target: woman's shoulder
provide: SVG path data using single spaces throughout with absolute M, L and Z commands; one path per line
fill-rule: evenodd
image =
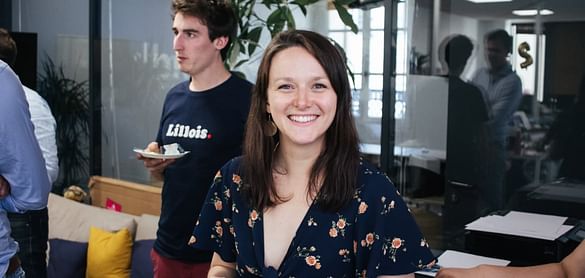
M 242 156 L 237 156 L 227 161 L 222 167 L 220 171 L 224 173 L 230 173 L 239 175 L 240 173 L 240 167 L 242 160 Z
M 366 198 L 372 198 L 386 195 L 391 194 L 398 194 L 396 189 L 393 183 L 386 173 L 382 171 L 377 167 L 369 162 L 361 158 L 358 170 L 358 181 L 357 190 L 359 195 Z

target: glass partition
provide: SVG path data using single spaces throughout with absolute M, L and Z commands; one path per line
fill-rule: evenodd
M 150 177 L 148 172 L 132 151 L 135 147 L 142 148 L 156 139 L 163 102 L 168 90 L 177 83 L 188 78 L 178 70 L 172 46 L 173 34 L 171 29 L 172 21 L 169 1 L 102 1 L 102 59 L 101 63 L 102 73 L 102 175 L 143 183 L 150 183 Z
M 585 54 L 577 49 L 583 42 L 578 30 L 584 26 L 585 4 L 581 1 L 517 1 L 485 4 L 461 1 L 402 0 L 394 2 L 399 15 L 391 30 L 396 33 L 395 140 L 396 171 L 391 175 L 413 207 L 424 208 L 428 221 L 436 223 L 425 232 L 436 248 L 464 249 L 464 226 L 478 217 L 511 209 L 583 218 L 585 199 L 570 197 L 584 192 L 585 148 L 583 117 L 583 105 L 575 100 L 585 89 Z M 456 35 L 464 36 L 471 43 L 468 55 L 461 45 L 461 37 L 454 41 Z M 520 9 L 533 10 L 526 16 L 517 15 Z
M 60 170 L 59 177 L 54 184 L 53 191 L 61 193 L 64 187 L 73 184 L 83 184 L 87 182 L 88 173 L 89 131 L 83 121 L 87 107 L 89 64 L 88 22 L 89 0 L 33 1 L 12 1 L 12 32 L 17 32 L 23 34 L 33 34 L 37 38 L 26 43 L 18 43 L 18 55 L 25 59 L 30 59 L 22 55 L 34 55 L 34 61 L 30 66 L 35 68 L 24 69 L 29 72 L 35 72 L 36 81 L 27 85 L 33 89 L 37 90 L 41 96 L 60 90 L 68 96 L 55 96 L 49 104 L 56 119 L 63 119 L 64 123 L 58 125 L 57 133 L 65 138 L 64 142 L 59 148 Z M 77 121 L 79 125 L 76 130 L 72 129 L 72 123 Z M 60 89 L 53 84 L 69 84 Z M 70 111 L 82 111 L 74 114 Z M 19 62 L 17 55 L 17 68 Z

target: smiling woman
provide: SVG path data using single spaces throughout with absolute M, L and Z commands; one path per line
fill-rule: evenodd
M 317 60 L 306 50 L 300 47 L 291 47 L 280 52 L 274 56 L 269 76 L 267 112 L 271 114 L 274 121 L 280 132 L 280 140 L 281 148 L 290 144 L 310 145 L 318 151 L 322 148 L 325 138 L 325 134 L 335 117 L 337 96 L 324 70 Z
M 413 277 L 413 272 L 433 264 L 434 258 L 407 207 L 386 175 L 359 158 L 357 134 L 351 112 L 350 88 L 343 58 L 329 40 L 319 34 L 308 31 L 287 31 L 276 36 L 266 50 L 260 65 L 247 124 L 243 156 L 227 163 L 217 174 L 189 243 L 193 247 L 215 251 L 208 277 L 350 277 Z M 266 132 L 268 126 L 277 126 L 277 133 Z

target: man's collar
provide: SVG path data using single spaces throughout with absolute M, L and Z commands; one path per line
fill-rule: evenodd
M 500 77 L 505 76 L 512 72 L 512 68 L 510 63 L 508 63 L 500 69 L 496 71 L 491 71 L 490 69 L 490 73 L 491 75 Z

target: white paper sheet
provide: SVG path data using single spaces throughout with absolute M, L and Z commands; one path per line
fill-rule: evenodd
M 471 230 L 504 234 L 548 240 L 554 240 L 570 230 L 573 226 L 563 225 L 567 218 L 557 216 L 514 211 L 510 211 L 507 215 L 503 216 L 497 215 L 491 215 L 480 218 L 466 225 L 466 230 Z
M 447 250 L 438 257 L 438 264 L 441 268 L 446 267 L 471 268 L 481 264 L 504 266 L 508 265 L 511 261 L 494 258 L 482 256 L 475 255 L 457 251 Z M 427 276 L 435 277 L 436 273 L 439 268 L 434 268 L 430 270 L 425 270 L 416 272 L 417 274 L 421 274 Z

